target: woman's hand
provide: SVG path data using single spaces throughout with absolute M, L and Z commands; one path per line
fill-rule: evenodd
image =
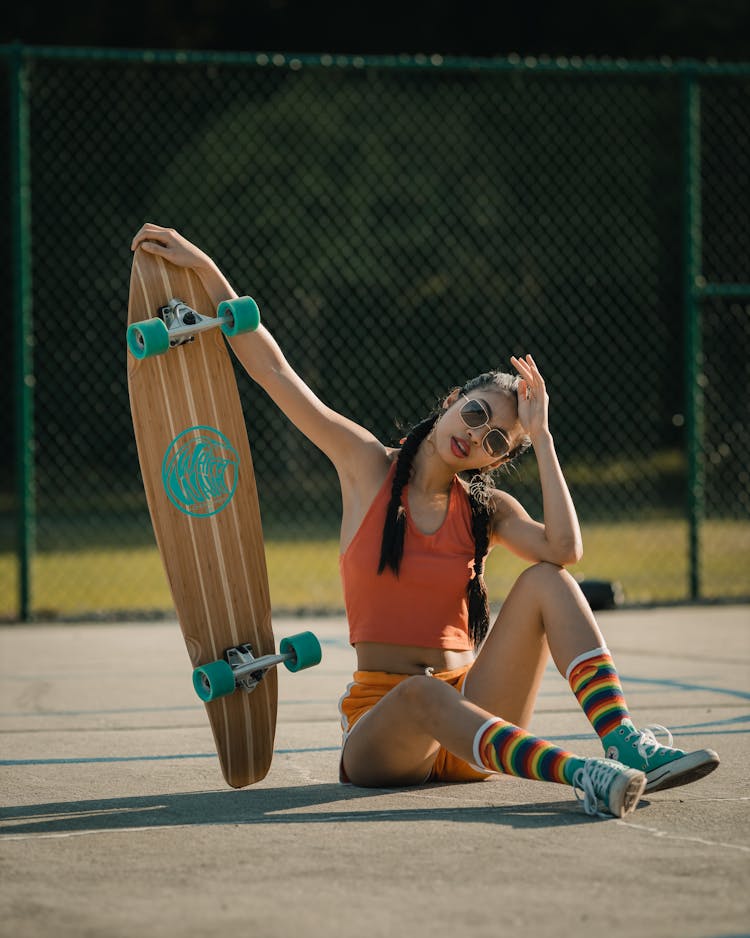
M 518 387 L 518 417 L 525 431 L 534 443 L 535 437 L 548 432 L 548 408 L 549 400 L 544 380 L 532 356 L 528 354 L 523 358 L 511 357 L 510 361 L 519 373 L 521 377 Z
M 212 260 L 205 253 L 174 230 L 147 223 L 139 231 L 133 239 L 131 246 L 133 252 L 140 246 L 146 252 L 160 256 L 177 266 L 197 269 L 214 267 Z
M 506 524 L 495 534 L 522 556 L 545 560 L 562 566 L 579 562 L 582 556 L 582 544 L 581 533 L 574 505 L 555 451 L 554 442 L 548 428 L 548 398 L 545 383 L 531 355 L 521 358 L 511 357 L 510 361 L 521 377 L 518 386 L 518 417 L 533 444 L 541 483 L 544 521 L 542 525 L 518 522 L 514 525 Z M 520 522 L 526 521 L 519 514 Z

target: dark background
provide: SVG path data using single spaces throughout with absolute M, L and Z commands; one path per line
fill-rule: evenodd
M 567 464 L 579 467 L 574 496 L 586 519 L 658 513 L 682 517 L 687 499 L 683 341 L 683 169 L 680 71 L 616 71 L 589 83 L 584 72 L 500 71 L 477 69 L 301 69 L 137 60 L 30 56 L 33 205 L 35 468 L 39 550 L 92 545 L 92 537 L 123 546 L 150 538 L 136 466 L 122 363 L 90 352 L 94 341 L 122 356 L 121 316 L 131 258 L 122 239 L 149 217 L 174 225 L 218 256 L 237 282 L 266 284 L 259 300 L 274 310 L 274 329 L 291 359 L 324 399 L 394 443 L 394 421 L 414 422 L 452 385 L 485 367 L 498 323 L 510 351 L 537 350 L 556 397 L 555 426 Z M 438 53 L 444 56 L 750 61 L 750 0 L 618 2 L 432 3 L 188 0 L 122 4 L 83 2 L 68 9 L 35 0 L 0 13 L 0 44 L 368 55 Z M 702 80 L 703 271 L 711 282 L 745 282 L 750 233 L 746 147 L 750 80 L 703 76 Z M 745 305 L 716 300 L 704 304 L 707 515 L 738 520 L 746 511 L 748 344 Z M 317 507 L 309 529 L 337 515 L 338 495 L 325 458 L 278 432 L 255 395 L 256 426 L 269 426 L 269 443 L 255 447 L 265 509 L 279 530 L 301 530 L 288 482 L 299 478 Z M 0 545 L 14 543 L 13 418 L 0 422 Z M 606 376 L 607 404 L 577 424 L 579 341 Z M 12 341 L 0 353 L 0 410 L 12 415 Z M 391 337 L 406 314 L 427 345 L 393 344 Z M 450 368 L 420 370 L 432 341 L 450 350 Z M 0 145 L 0 203 L 10 205 L 9 146 Z M 9 68 L 0 69 L 0 126 L 9 125 Z M 347 364 L 336 385 L 321 364 L 332 351 Z M 0 269 L 9 267 L 10 230 L 0 224 Z M 295 336 L 300 307 L 314 320 L 311 335 Z M 10 321 L 9 283 L 0 284 L 0 318 Z M 541 321 L 578 323 L 574 332 L 544 331 Z M 340 310 L 352 312 L 357 328 L 340 329 Z M 78 311 L 72 329 L 58 325 L 72 308 Z M 104 334 L 101 311 L 116 313 Z
M 750 59 L 750 3 L 746 0 L 551 0 L 483 0 L 377 0 L 248 0 L 137 0 L 128 4 L 86 0 L 70 4 L 52 0 L 11 3 L 0 16 L 0 42 L 20 41 L 31 44 L 231 50 L 358 53 L 362 54 L 435 52 L 454 55 L 493 56 L 506 54 L 605 56 L 639 59 L 659 57 L 734 60 Z

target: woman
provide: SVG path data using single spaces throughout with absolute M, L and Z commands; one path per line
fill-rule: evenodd
M 688 783 L 716 768 L 720 760 L 711 750 L 687 753 L 658 743 L 650 729 L 638 731 L 631 722 L 612 658 L 584 597 L 565 566 L 581 559 L 580 527 L 548 426 L 548 397 L 544 381 L 531 355 L 510 358 L 518 376 L 489 372 L 452 391 L 437 410 L 409 433 L 398 450 L 386 447 L 368 431 L 324 405 L 292 369 L 264 325 L 230 341 L 245 369 L 301 431 L 330 458 L 338 472 L 343 500 L 340 564 L 352 644 L 356 651 L 358 669 L 340 704 L 344 734 L 340 778 L 360 786 L 405 786 L 428 782 L 480 780 L 501 773 L 571 785 L 589 815 L 605 811 L 620 818 L 633 811 L 642 793 Z M 564 675 L 603 744 L 607 759 L 583 759 L 527 732 L 548 655 Z M 131 245 L 196 271 L 214 303 L 237 296 L 212 260 L 175 231 L 146 223 Z M 534 521 L 515 498 L 493 487 L 490 474 L 531 446 L 537 459 L 543 497 L 544 523 Z M 530 562 L 509 593 L 491 629 L 483 573 L 486 554 L 500 544 Z

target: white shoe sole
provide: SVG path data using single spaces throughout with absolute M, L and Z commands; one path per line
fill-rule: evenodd
M 646 773 L 647 782 L 645 792 L 649 793 L 688 784 L 705 776 L 716 769 L 720 763 L 717 753 L 711 750 L 701 750 L 688 753 L 684 756 Z
M 622 818 L 632 813 L 637 806 L 646 788 L 647 780 L 646 776 L 637 770 L 631 770 L 631 772 L 622 774 L 621 778 L 617 779 L 609 793 L 609 802 L 606 806 L 606 810 L 615 817 Z

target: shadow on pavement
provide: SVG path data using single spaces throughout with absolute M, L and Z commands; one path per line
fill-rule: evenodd
M 567 826 L 591 822 L 574 800 L 506 805 L 485 805 L 469 807 L 423 806 L 381 806 L 375 809 L 367 807 L 374 798 L 397 794 L 403 799 L 419 796 L 420 789 L 394 790 L 350 788 L 331 783 L 321 785 L 237 791 L 217 791 L 51 803 L 5 808 L 0 813 L 0 836 L 59 835 L 92 832 L 195 826 L 279 824 L 329 824 L 433 821 L 506 825 L 516 828 L 543 828 Z M 343 802 L 357 805 L 347 810 Z

